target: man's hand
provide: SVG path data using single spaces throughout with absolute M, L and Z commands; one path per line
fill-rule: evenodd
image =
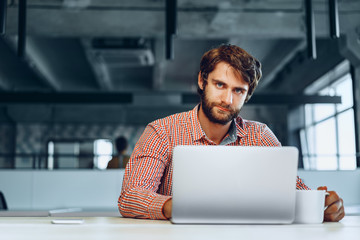
M 170 219 L 172 215 L 172 199 L 171 199 L 167 201 L 166 201 L 163 207 L 163 211 L 162 209 L 164 216 L 168 219 Z
M 343 204 L 343 200 L 339 197 L 335 191 L 328 191 L 329 195 L 325 197 L 325 207 L 327 207 L 325 211 L 324 212 L 324 221 L 328 221 L 337 222 L 341 220 L 345 215 L 344 207 Z M 322 186 L 317 188 L 319 189 L 317 190 L 323 190 L 327 191 L 327 187 L 326 186 Z

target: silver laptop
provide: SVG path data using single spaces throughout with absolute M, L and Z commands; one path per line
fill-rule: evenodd
M 293 222 L 295 215 L 295 199 L 298 158 L 298 150 L 294 147 L 252 147 L 230 146 L 176 146 L 173 153 L 173 190 L 172 223 L 211 224 L 288 224 Z

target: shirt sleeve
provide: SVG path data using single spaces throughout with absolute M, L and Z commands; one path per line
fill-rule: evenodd
M 263 128 L 261 132 L 261 138 L 260 136 L 261 145 L 263 146 L 267 146 L 280 147 L 281 145 L 281 144 L 275 135 L 270 129 L 267 125 L 263 125 Z
M 130 159 L 126 167 L 123 181 L 122 190 L 118 202 L 119 211 L 123 217 L 129 217 L 149 219 L 166 219 L 162 211 L 163 206 L 167 200 L 171 199 L 171 196 L 167 196 L 159 194 L 157 192 L 161 183 L 161 179 L 169 160 L 167 154 L 168 145 L 165 137 L 161 130 L 154 125 L 149 124 L 144 131 L 135 147 Z
M 265 146 L 275 146 L 280 147 L 281 145 L 281 144 L 275 135 L 270 129 L 269 127 L 265 125 L 264 129 L 262 132 L 261 143 Z M 296 185 L 296 189 L 301 190 L 310 190 L 310 189 L 303 181 L 299 176 L 297 176 Z
M 311 190 L 308 186 L 304 184 L 303 180 L 299 177 L 297 175 L 296 189 L 299 190 Z

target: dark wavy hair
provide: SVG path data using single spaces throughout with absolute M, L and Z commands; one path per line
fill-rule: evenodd
M 207 83 L 208 75 L 214 70 L 216 65 L 221 62 L 228 63 L 232 68 L 240 73 L 245 81 L 249 84 L 249 89 L 245 101 L 246 102 L 250 99 L 262 75 L 261 68 L 261 63 L 254 57 L 248 53 L 243 49 L 237 46 L 229 44 L 223 44 L 216 48 L 210 50 L 204 54 L 201 60 L 200 65 L 200 69 L 201 77 L 204 82 L 204 87 Z M 202 91 L 198 85 L 198 92 L 202 97 L 203 93 L 203 89 Z

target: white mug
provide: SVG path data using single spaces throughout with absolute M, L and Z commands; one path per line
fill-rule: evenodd
M 325 206 L 325 196 L 329 194 L 324 190 L 296 190 L 296 197 L 295 218 L 294 223 L 299 223 L 312 224 L 321 223 L 323 222 Z

